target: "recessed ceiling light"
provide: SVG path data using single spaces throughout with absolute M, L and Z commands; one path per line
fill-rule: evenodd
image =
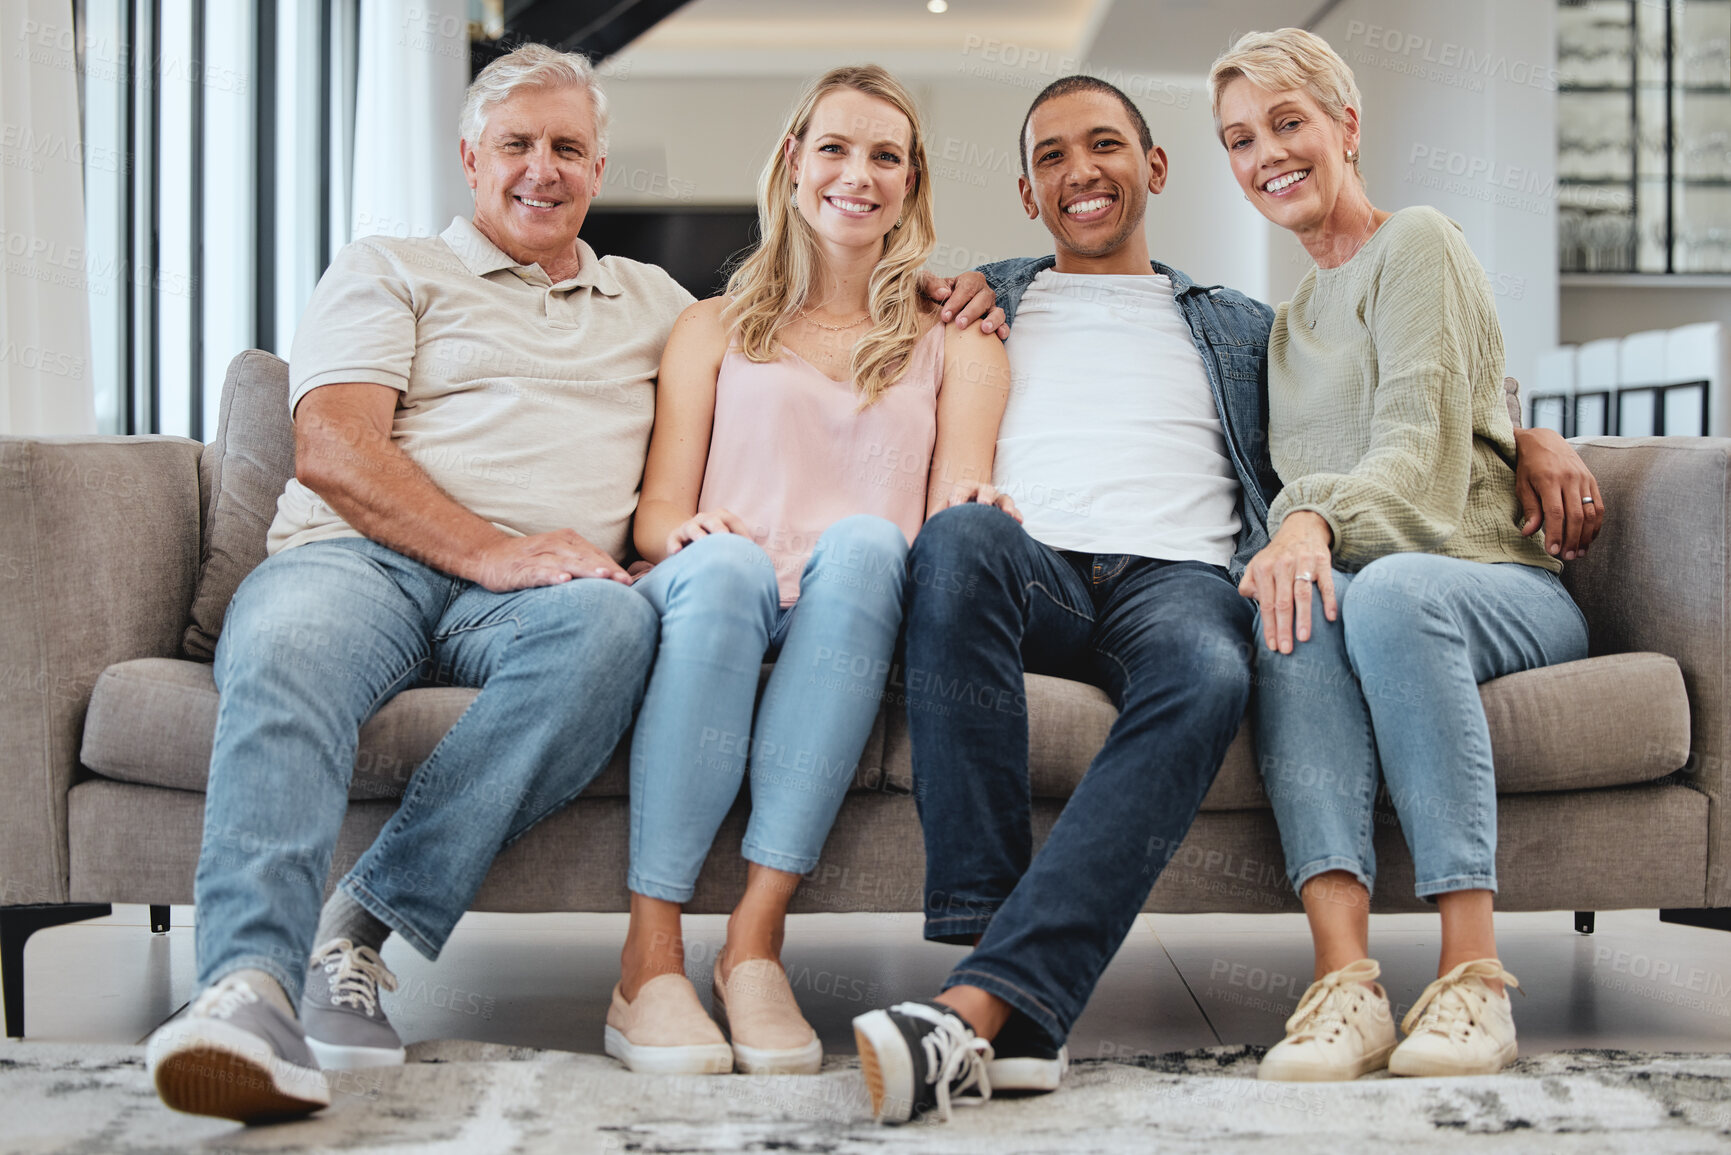
M 949 6 L 946 0 L 927 0 L 926 6 L 929 12 L 936 14 L 941 14 L 947 11 Z

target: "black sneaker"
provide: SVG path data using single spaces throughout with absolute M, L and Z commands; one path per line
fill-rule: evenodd
M 1016 1012 L 992 1041 L 993 1057 L 986 1066 L 993 1094 L 1009 1092 L 1045 1093 L 1057 1090 L 1069 1064 L 1068 1050 L 1064 1045 L 1053 1046 L 1044 1032 L 1022 1014 Z
M 900 1123 L 922 1117 L 935 1106 L 944 1121 L 949 1121 L 952 1098 L 971 1091 L 980 1103 L 990 1099 L 993 1090 L 987 1067 L 994 1053 L 991 1043 L 976 1036 L 968 1023 L 950 1007 L 934 1002 L 906 1002 L 855 1017 L 853 1025 L 862 1067 L 877 1123 Z

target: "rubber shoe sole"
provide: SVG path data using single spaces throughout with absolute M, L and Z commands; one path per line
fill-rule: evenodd
M 614 1027 L 606 1026 L 604 1038 L 604 1051 L 634 1072 L 650 1074 L 691 1075 L 727 1074 L 733 1070 L 733 1049 L 727 1042 L 686 1046 L 641 1046 L 631 1043 L 621 1031 Z
M 1392 1075 L 1407 1077 L 1447 1077 L 1496 1074 L 1518 1056 L 1518 1042 L 1512 1040 L 1499 1050 L 1490 1062 L 1463 1063 L 1445 1058 L 1407 1052 L 1403 1054 L 1397 1051 L 1391 1058 L 1387 1067 Z
M 403 1065 L 406 1060 L 406 1050 L 402 1047 L 391 1049 L 359 1047 L 321 1042 L 309 1035 L 306 1039 L 308 1046 L 323 1070 L 359 1070 Z
M 886 1011 L 878 1010 L 854 1018 L 853 1026 L 862 1072 L 872 1104 L 874 1122 L 895 1124 L 906 1123 L 912 1115 L 915 1076 L 905 1039 Z
M 774 1050 L 756 1048 L 736 1043 L 732 1043 L 733 1069 L 742 1074 L 776 1074 L 815 1075 L 821 1071 L 823 1052 L 821 1042 L 815 1038 L 807 1045 L 797 1049 Z
M 303 1117 L 330 1105 L 330 1094 L 322 1073 L 293 1066 L 276 1056 L 266 1040 L 226 1023 L 199 1020 L 187 1030 L 154 1037 L 146 1057 L 157 1093 L 165 1105 L 183 1113 L 224 1118 L 244 1123 L 275 1122 Z
M 1001 1093 L 1047 1093 L 1057 1090 L 1069 1066 L 1068 1047 L 1062 1047 L 1055 1059 L 1016 1057 L 992 1060 L 987 1066 L 987 1073 L 994 1097 Z
M 1266 1057 L 1258 1066 L 1257 1078 L 1266 1081 L 1293 1082 L 1328 1082 L 1351 1081 L 1388 1066 L 1390 1057 L 1397 1044 L 1391 1044 L 1360 1057 L 1357 1063 L 1344 1067 L 1330 1067 L 1312 1063 L 1275 1061 L 1272 1065 Z
M 733 1070 L 742 1074 L 778 1074 L 815 1075 L 821 1072 L 823 1052 L 821 1042 L 814 1036 L 811 1041 L 802 1047 L 789 1049 L 765 1049 L 732 1042 Z M 731 1037 L 732 1033 L 724 1004 L 718 997 L 714 1002 L 714 1017 L 718 1023 Z

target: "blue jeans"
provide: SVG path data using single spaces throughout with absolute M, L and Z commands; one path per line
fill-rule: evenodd
M 1340 619 L 1328 623 L 1314 595 L 1311 638 L 1286 655 L 1256 646 L 1256 735 L 1262 774 L 1280 831 L 1289 879 L 1296 890 L 1317 873 L 1350 871 L 1369 889 L 1375 884 L 1373 836 L 1379 767 L 1414 861 L 1418 897 L 1463 890 L 1496 890 L 1496 792 L 1489 733 L 1477 684 L 1506 674 L 1587 657 L 1586 621 L 1555 575 L 1539 567 L 1476 562 L 1412 552 L 1382 557 L 1355 574 L 1333 573 Z
M 1247 641 L 1253 613 L 1221 568 L 1193 561 L 1169 562 L 1129 556 L 1060 553 L 1030 538 L 1012 518 L 991 507 L 967 504 L 934 515 L 916 541 L 910 556 L 906 680 L 915 790 L 926 845 L 926 938 L 946 942 L 982 941 L 951 973 L 944 986 L 973 985 L 1004 999 L 1055 1043 L 1063 1041 L 1193 820 L 1244 715 L 1251 683 Z M 1110 695 L 1120 713 L 1037 857 L 1033 855 L 1025 670 L 1096 682 Z
M 688 902 L 715 835 L 739 792 L 749 751 L 751 814 L 741 850 L 746 861 L 801 875 L 815 867 L 875 721 L 901 621 L 907 543 L 900 528 L 885 519 L 860 514 L 835 523 L 822 534 L 802 574 L 800 598 L 794 606 L 779 609 L 776 576 L 767 553 L 750 539 L 726 533 L 701 538 L 660 564 L 635 586 L 661 616 L 661 640 L 631 750 L 630 890 L 650 898 Z M 755 720 L 753 714 L 762 662 L 778 655 Z
M 244 580 L 230 603 L 213 667 L 220 698 L 195 889 L 199 981 L 205 986 L 240 968 L 268 972 L 298 1002 L 334 847 L 347 804 L 360 726 L 399 691 L 422 684 L 474 687 L 481 692 L 411 777 L 395 813 L 339 886 L 428 958 L 435 958 L 501 849 L 576 795 L 606 763 L 640 701 L 657 631 L 655 614 L 628 586 L 596 579 L 501 594 L 444 574 L 367 539 L 343 539 L 300 546 L 265 560 Z

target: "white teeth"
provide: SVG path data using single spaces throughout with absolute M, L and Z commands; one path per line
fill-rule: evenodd
M 875 209 L 875 205 L 870 202 L 844 201 L 833 197 L 828 199 L 829 203 L 841 211 L 858 215 L 863 215 L 869 213 Z
M 1265 191 L 1272 193 L 1281 191 L 1290 186 L 1297 183 L 1308 175 L 1309 170 L 1302 170 L 1289 173 L 1268 182 L 1264 186 Z
M 1112 203 L 1110 198 L 1101 197 L 1075 203 L 1066 207 L 1064 211 L 1068 214 L 1080 214 L 1095 211 L 1106 207 Z
M 556 202 L 535 200 L 527 197 L 518 198 L 524 203 L 533 207 L 549 208 L 554 207 Z

